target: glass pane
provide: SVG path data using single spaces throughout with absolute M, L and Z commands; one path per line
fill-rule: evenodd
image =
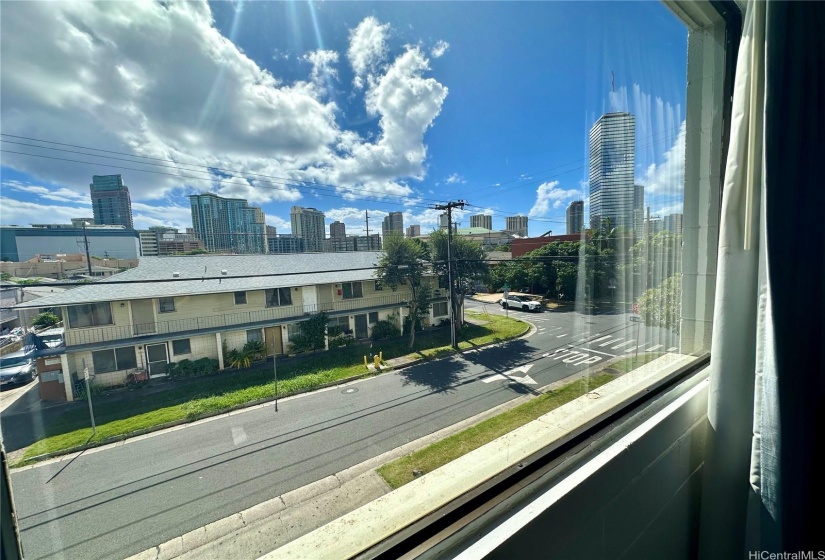
M 246 292 L 234 292 L 234 300 L 236 305 L 240 305 L 248 303 L 247 302 L 247 296 Z
M 272 289 L 268 289 L 265 291 L 266 303 L 266 307 L 274 307 L 278 306 L 278 290 Z
M 115 349 L 115 353 L 117 365 L 117 369 L 122 370 L 137 368 L 137 364 L 135 347 L 131 347 L 123 347 Z
M 94 373 L 104 373 L 118 370 L 114 350 L 103 350 L 101 351 L 92 352 L 93 368 Z
M 150 345 L 146 346 L 147 354 L 149 362 L 163 361 L 167 360 L 167 350 L 165 344 L 160 344 L 158 345 Z
M 184 354 L 188 354 L 191 352 L 189 339 L 178 340 L 172 341 L 173 354 L 178 355 Z
M 290 288 L 278 288 L 279 296 L 279 304 L 282 306 L 287 306 L 292 305 L 292 293 Z
M 247 338 L 247 342 L 263 342 L 263 337 L 262 333 L 260 329 L 252 329 L 246 331 Z
M 343 298 L 346 299 L 351 299 L 353 296 L 353 287 L 352 283 L 345 283 L 342 285 L 343 293 Z
M 352 285 L 353 290 L 352 288 L 353 297 L 358 298 L 363 297 L 363 287 L 361 282 L 354 282 Z

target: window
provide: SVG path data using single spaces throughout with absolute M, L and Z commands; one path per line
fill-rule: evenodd
M 362 286 L 362 282 L 347 282 L 342 285 L 343 294 L 343 298 L 346 299 L 360 298 L 363 297 Z
M 368 315 L 368 323 L 371 324 L 377 323 L 379 319 L 379 315 L 378 312 L 370 312 Z
M 289 338 L 291 339 L 301 334 L 302 329 L 300 323 L 291 323 L 287 325 L 287 333 Z
M 247 342 L 263 342 L 263 337 L 261 329 L 251 329 L 246 331 Z
M 292 301 L 291 288 L 278 288 L 274 289 L 268 289 L 265 291 L 266 301 L 266 307 L 272 307 L 287 306 L 292 305 Z
M 432 308 L 433 316 L 435 317 L 448 316 L 448 302 L 437 302 L 432 304 Z
M 190 339 L 181 339 L 172 341 L 172 350 L 174 355 L 190 354 L 191 352 Z
M 137 367 L 135 347 L 123 347 L 92 352 L 93 369 L 96 374 L 133 369 Z
M 175 311 L 175 301 L 173 297 L 167 298 L 159 298 L 158 303 L 158 307 L 159 313 L 167 313 Z
M 68 307 L 68 314 L 70 327 L 75 328 L 80 328 L 114 324 L 110 303 L 105 303 L 97 303 L 72 306 Z
M 377 291 L 382 291 L 383 289 L 381 282 L 376 280 L 374 283 L 374 290 Z
M 234 305 L 243 305 L 247 304 L 247 292 L 243 291 L 234 292 Z

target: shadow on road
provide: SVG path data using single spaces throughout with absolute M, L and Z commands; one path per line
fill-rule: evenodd
M 412 384 L 417 386 L 428 387 L 433 393 L 446 393 L 455 391 L 455 387 L 460 380 L 460 374 L 466 370 L 466 364 L 456 357 L 449 357 L 430 363 L 426 363 L 405 368 L 399 371 L 404 386 Z

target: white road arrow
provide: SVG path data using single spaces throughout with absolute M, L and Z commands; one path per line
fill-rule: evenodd
M 507 380 L 529 385 L 535 385 L 538 383 L 526 373 L 532 368 L 533 364 L 527 364 L 508 371 L 503 374 L 496 374 L 483 379 L 481 380 L 485 383 L 490 383 L 496 381 Z M 518 372 L 524 373 L 524 377 L 518 377 L 514 374 Z

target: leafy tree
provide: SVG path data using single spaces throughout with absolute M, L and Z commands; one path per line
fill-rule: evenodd
M 621 273 L 626 278 L 633 282 L 634 287 L 633 294 L 637 295 L 647 288 L 657 286 L 670 277 L 681 272 L 682 248 L 682 237 L 667 231 L 662 231 L 650 236 L 644 236 L 628 250 L 628 258 L 620 264 Z
M 299 323 L 300 329 L 300 333 L 290 338 L 290 343 L 294 352 L 299 353 L 320 349 L 325 347 L 326 326 L 329 320 L 327 314 L 322 312 L 317 314 L 306 320 Z
M 1 274 L 0 272 L 0 280 L 5 281 L 6 281 L 10 280 L 11 276 L 10 274 L 6 272 L 2 272 Z
M 377 274 L 379 281 L 384 285 L 395 291 L 401 286 L 406 286 L 410 289 L 411 295 L 408 305 L 410 324 L 414 325 L 427 314 L 430 306 L 430 289 L 424 278 L 427 266 L 426 259 L 427 255 L 425 246 L 413 239 L 408 239 L 399 234 L 387 235 L 384 241 L 383 254 L 379 260 Z M 412 349 L 415 339 L 415 328 L 410 328 L 410 348 Z
M 670 329 L 678 334 L 679 330 L 681 295 L 681 273 L 673 275 L 658 286 L 645 291 L 637 302 L 638 310 L 644 321 L 645 325 L 652 326 L 658 326 Z
M 458 297 L 454 301 L 453 317 L 457 318 L 457 324 L 461 325 L 462 310 L 465 296 L 472 291 L 477 283 L 486 281 L 490 274 L 490 268 L 485 259 L 481 244 L 459 236 L 453 236 L 451 251 L 453 266 L 454 283 Z M 440 230 L 432 233 L 429 238 L 434 273 L 442 277 L 448 277 L 447 256 L 448 232 Z
M 60 322 L 60 318 L 55 314 L 51 312 L 42 312 L 33 318 L 32 322 L 32 326 L 42 328 L 49 327 L 54 325 Z
M 204 249 L 192 249 L 192 250 L 181 253 L 184 255 L 195 255 L 208 254 L 209 252 L 208 250 Z

